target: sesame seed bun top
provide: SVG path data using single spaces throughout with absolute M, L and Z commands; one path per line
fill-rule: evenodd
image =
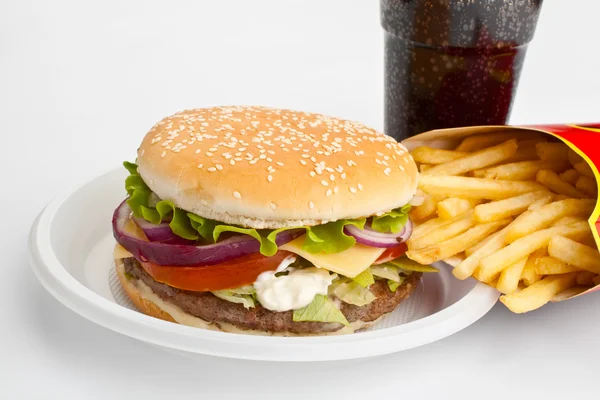
M 415 163 L 405 147 L 392 138 L 358 123 L 318 114 L 271 108 L 231 106 L 186 110 L 159 121 L 146 135 L 138 151 L 138 170 L 145 182 L 160 198 L 173 201 L 178 207 L 210 219 L 255 228 L 274 228 L 304 225 L 315 225 L 340 219 L 364 217 L 386 212 L 408 203 L 416 191 L 418 173 Z

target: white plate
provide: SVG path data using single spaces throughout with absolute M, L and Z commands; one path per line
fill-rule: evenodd
M 125 196 L 124 183 L 126 171 L 122 168 L 105 174 L 54 200 L 44 209 L 32 227 L 30 239 L 30 257 L 33 270 L 44 287 L 63 304 L 84 317 L 112 330 L 143 341 L 191 355 L 197 354 L 265 361 L 318 361 L 352 359 L 375 356 L 413 348 L 444 338 L 472 324 L 488 312 L 498 299 L 498 292 L 473 280 L 461 281 L 454 279 L 444 264 L 438 265 L 441 269 L 440 274 L 424 274 L 419 290 L 392 313 L 368 331 L 347 335 L 319 337 L 272 337 L 225 333 L 184 326 L 153 318 L 135 311 L 114 281 L 112 254 L 114 243 L 110 224 L 112 212 Z

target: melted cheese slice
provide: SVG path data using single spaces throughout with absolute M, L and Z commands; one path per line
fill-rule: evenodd
M 128 258 L 133 257 L 133 255 L 123 247 L 120 244 L 116 244 L 113 254 L 113 258 L 116 260 Z
M 381 248 L 375 248 L 358 244 L 358 243 L 351 248 L 341 252 L 331 254 L 319 253 L 315 254 L 307 252 L 301 248 L 304 242 L 304 235 L 279 247 L 280 249 L 294 253 L 304 258 L 309 261 L 317 267 L 352 278 L 356 276 L 365 270 L 373 264 L 386 249 Z

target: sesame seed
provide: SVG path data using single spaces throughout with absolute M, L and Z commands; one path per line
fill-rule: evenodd
M 340 176 L 341 176 L 342 179 L 346 179 L 347 175 L 344 171 Z
M 391 168 L 387 167 L 389 168 L 385 168 L 384 173 L 387 176 L 389 176 L 391 171 Z
M 304 158 L 310 158 L 310 155 L 306 154 L 302 154 L 301 157 Z
M 208 170 L 210 172 L 215 172 L 217 169 L 214 167 L 209 167 Z
M 204 154 L 208 157 L 212 157 L 213 155 L 213 153 L 211 152 L 207 152 Z
M 195 154 L 200 154 L 201 153 L 201 149 L 197 149 L 195 152 Z
M 349 190 L 351 193 L 356 193 L 357 191 L 357 189 L 353 187 L 350 187 Z
M 223 168 L 220 164 L 216 164 L 215 166 L 217 170 L 222 170 Z
M 330 190 L 329 188 L 326 192 L 326 197 L 327 197 L 331 196 L 332 192 L 331 188 Z
M 273 179 L 272 175 L 268 175 L 267 178 L 268 182 L 271 182 Z
M 324 186 L 328 186 L 328 182 L 325 180 L 321 180 L 321 184 Z
M 400 170 L 404 171 L 406 169 L 401 165 L 398 166 Z
M 276 204 L 272 202 L 270 204 L 271 209 L 275 210 L 276 208 Z
M 314 204 L 311 200 L 309 203 L 309 208 L 312 209 L 314 208 Z
M 161 157 L 164 158 L 166 155 L 166 151 L 164 151 L 161 153 Z
M 335 188 L 334 186 L 333 192 L 337 194 L 339 190 L 340 189 L 336 186 Z
M 330 174 L 330 179 L 331 181 L 335 181 L 335 176 L 332 174 Z
M 351 160 L 347 160 L 347 164 L 348 166 L 352 166 L 352 161 Z
M 229 161 L 230 165 L 235 165 L 235 161 L 232 159 Z
M 313 171 L 310 171 L 309 174 L 311 177 L 315 177 L 316 175 L 317 174 Z
M 362 184 L 358 183 L 357 185 L 358 189 L 362 191 L 364 189 Z
M 203 168 L 203 164 L 199 164 L 197 167 L 197 168 L 202 169 Z
M 241 199 L 241 195 L 238 191 L 234 191 L 233 194 L 233 196 L 237 199 Z
M 307 162 L 305 160 L 301 159 L 300 162 L 302 165 L 307 165 Z

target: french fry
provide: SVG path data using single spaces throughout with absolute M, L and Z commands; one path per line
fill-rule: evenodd
M 440 218 L 445 219 L 451 219 L 468 211 L 472 209 L 481 202 L 479 201 L 471 199 L 450 198 L 446 198 L 437 204 L 437 213 Z
M 577 171 L 583 175 L 593 179 L 595 179 L 593 171 L 586 161 L 582 161 L 574 165 L 574 167 Z
M 524 269 L 522 273 L 521 280 L 528 286 L 540 280 L 541 280 L 542 276 L 536 272 L 536 268 L 537 260 L 544 257 L 548 256 L 547 248 L 543 247 L 535 251 L 529 255 L 527 262 Z
M 553 192 L 560 194 L 566 195 L 575 198 L 588 198 L 589 196 L 575 188 L 575 187 L 564 181 L 554 172 L 549 170 L 541 170 L 537 173 L 536 177 L 536 181 L 545 186 Z
M 426 235 L 419 236 L 415 238 L 412 237 L 407 241 L 408 249 L 420 249 L 438 243 L 442 242 L 458 235 L 474 226 L 476 222 L 473 217 L 473 211 L 468 212 L 456 217 L 446 226 L 431 231 Z
M 578 179 L 581 175 L 580 174 L 577 170 L 573 169 L 568 169 L 559 175 L 560 178 L 571 185 L 575 185 Z
M 529 181 L 504 181 L 466 177 L 450 176 L 438 176 L 420 175 L 420 188 L 427 193 L 444 197 L 457 197 L 471 199 L 487 199 L 496 200 L 503 199 L 534 191 L 545 190 L 545 187 L 537 183 Z
M 561 172 L 568 168 L 570 164 L 566 161 L 545 161 L 540 160 L 536 161 L 526 161 L 504 164 L 474 171 L 474 176 L 482 178 L 506 180 L 531 180 L 535 179 L 536 175 L 539 170 L 546 169 L 557 172 Z
M 526 138 L 530 140 L 537 139 L 543 137 L 539 134 L 534 132 L 525 133 L 517 131 L 504 131 L 506 132 L 490 133 L 466 137 L 456 149 L 456 151 L 469 152 L 502 143 L 510 139 L 521 139 Z
M 525 217 L 530 213 L 526 211 L 507 226 L 470 248 L 473 249 L 464 261 L 456 268 L 453 271 L 454 276 L 459 279 L 465 279 L 472 275 L 478 280 L 488 283 L 491 279 L 482 280 L 480 276 L 480 272 L 478 268 L 481 259 L 501 249 L 505 246 L 505 236 L 510 227 L 521 219 Z
M 412 239 L 416 238 L 428 233 L 433 230 L 441 228 L 447 225 L 453 221 L 451 220 L 446 220 L 439 218 L 434 218 L 427 221 L 422 224 L 415 227 L 411 236 Z
M 501 296 L 499 300 L 513 312 L 518 313 L 522 313 L 534 310 L 542 306 L 551 300 L 557 294 L 575 285 L 576 273 L 570 273 L 568 274 L 548 276 L 526 288 L 519 292 Z
M 447 163 L 466 156 L 471 153 L 432 148 L 427 146 L 421 146 L 414 149 L 411 154 L 416 162 L 427 164 L 440 164 Z
M 590 229 L 587 223 L 582 222 L 567 226 L 555 227 L 549 228 L 532 233 L 515 241 L 498 251 L 480 260 L 479 275 L 483 281 L 489 280 L 498 273 L 508 266 L 525 257 L 537 250 L 548 245 L 552 237 L 559 235 L 567 236 L 580 234 Z
M 581 271 L 577 274 L 576 281 L 577 285 L 582 285 L 589 286 L 593 285 L 593 279 L 596 275 L 594 273 L 587 271 Z
M 574 216 L 565 216 L 555 221 L 552 226 L 561 226 L 570 225 L 577 222 L 584 221 L 586 220 L 582 218 Z
M 519 281 L 528 258 L 526 257 L 512 264 L 502 271 L 496 285 L 496 289 L 502 293 L 509 294 L 517 291 L 518 287 Z
M 507 163 L 513 163 L 525 161 L 533 161 L 538 160 L 538 158 L 535 146 L 523 147 L 519 143 L 519 147 L 514 156 L 504 161 Z
M 534 211 L 552 202 L 554 196 L 550 194 L 550 195 L 545 196 L 536 201 L 531 204 L 528 208 L 529 211 Z
M 419 166 L 419 170 L 421 173 L 433 167 L 433 165 L 429 164 L 422 164 Z
M 523 218 L 511 225 L 506 237 L 506 242 L 511 243 L 518 239 L 536 231 L 550 226 L 556 220 L 565 216 L 571 216 L 582 217 L 591 214 L 595 206 L 595 201 L 591 200 L 567 199 L 548 204 L 532 212 Z
M 568 158 L 571 164 L 571 165 L 575 166 L 574 165 L 584 161 L 583 157 L 582 157 L 573 150 L 571 149 L 569 149 L 568 156 Z
M 491 240 L 493 239 L 494 235 L 498 234 L 496 232 L 496 234 L 489 236 L 473 246 L 465 250 L 465 256 L 468 257 L 482 247 Z
M 580 176 L 575 185 L 576 188 L 586 194 L 592 198 L 596 198 L 598 194 L 598 188 L 595 180 L 586 176 Z
M 592 272 L 596 274 L 600 274 L 600 252 L 595 248 L 583 245 L 565 237 L 559 236 L 554 236 L 550 241 L 548 247 L 548 251 L 551 256 L 568 264 L 570 264 L 584 270 Z
M 476 222 L 488 222 L 513 216 L 523 213 L 534 202 L 549 195 L 547 191 L 539 191 L 527 193 L 506 199 L 494 201 L 484 204 L 477 205 L 474 209 L 474 214 Z
M 572 198 L 566 195 L 560 194 L 558 194 L 553 197 L 554 201 L 558 201 L 563 200 L 570 199 Z
M 537 144 L 539 143 L 543 143 L 547 142 L 546 138 L 544 137 L 538 137 L 534 139 L 530 139 L 520 140 L 518 142 L 519 148 L 533 148 L 535 149 Z
M 470 171 L 480 169 L 498 163 L 511 157 L 516 153 L 518 147 L 516 139 L 511 139 L 503 143 L 472 153 L 467 156 L 442 164 L 436 166 L 425 171 L 424 175 L 431 175 L 435 176 L 460 175 Z
M 538 143 L 536 146 L 536 151 L 540 159 L 546 161 L 564 162 L 568 162 L 568 153 L 569 149 L 568 146 L 561 142 L 552 142 L 548 143 Z
M 424 199 L 423 203 L 419 206 L 412 209 L 410 213 L 411 218 L 416 221 L 421 221 L 426 219 L 435 213 L 437 205 L 436 204 L 436 200 L 433 195 L 424 194 Z
M 550 275 L 563 274 L 572 272 L 576 272 L 580 271 L 578 268 L 567 264 L 550 256 L 546 256 L 537 259 L 535 269 L 536 273 L 543 275 Z
M 499 250 L 504 246 L 504 237 L 506 234 L 506 227 L 490 236 L 491 238 L 482 246 L 465 259 L 462 263 L 452 270 L 452 274 L 457 278 L 462 280 L 466 279 L 475 273 L 481 259 Z
M 457 236 L 443 242 L 417 250 L 410 250 L 406 253 L 408 257 L 422 264 L 431 264 L 434 262 L 446 259 L 465 250 L 494 232 L 500 229 L 510 223 L 510 219 L 498 221 L 477 225 Z

